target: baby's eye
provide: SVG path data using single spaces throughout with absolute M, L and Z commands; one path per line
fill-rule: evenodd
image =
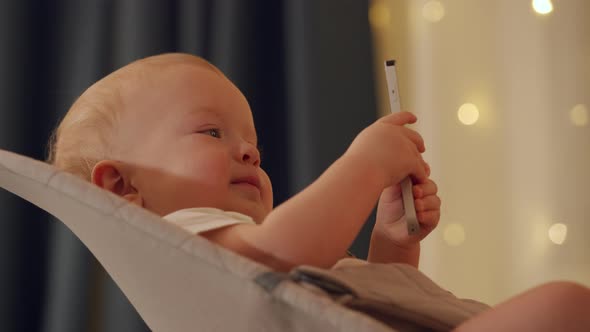
M 217 128 L 212 128 L 210 129 L 205 130 L 198 132 L 201 133 L 206 134 L 216 138 L 221 138 L 221 130 Z

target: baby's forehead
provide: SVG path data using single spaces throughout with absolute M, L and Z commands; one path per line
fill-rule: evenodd
M 161 118 L 171 116 L 181 119 L 212 119 L 222 120 L 226 122 L 237 121 L 253 126 L 253 119 L 248 102 L 239 90 L 227 78 L 203 64 L 181 62 L 173 65 L 157 66 L 150 64 L 144 64 L 136 68 L 137 73 L 127 78 L 126 88 L 122 89 L 122 96 L 124 100 L 125 113 L 130 112 L 136 114 L 129 114 L 135 120 L 140 120 L 145 117 L 154 117 Z

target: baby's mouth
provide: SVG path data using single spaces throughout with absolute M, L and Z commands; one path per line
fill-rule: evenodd
M 245 176 L 247 177 L 243 177 L 237 178 L 231 181 L 232 186 L 233 185 L 237 185 L 242 186 L 253 187 L 259 190 L 260 190 L 260 182 L 258 178 L 253 176 Z

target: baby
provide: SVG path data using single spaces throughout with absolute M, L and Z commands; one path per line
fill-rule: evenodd
M 423 140 L 418 133 L 403 126 L 417 121 L 414 115 L 404 112 L 383 117 L 361 132 L 343 155 L 330 166 L 315 182 L 287 201 L 273 209 L 271 181 L 262 168 L 252 113 L 244 96 L 219 70 L 201 58 L 184 54 L 165 54 L 140 60 L 118 70 L 94 84 L 75 102 L 52 137 L 49 161 L 59 168 L 77 175 L 91 182 L 239 254 L 281 271 L 303 264 L 327 268 L 338 262 L 379 200 L 376 224 L 372 233 L 368 261 L 379 263 L 405 263 L 417 267 L 420 253 L 420 241 L 437 226 L 440 215 L 440 203 L 436 185 L 429 177 L 430 169 L 421 156 L 425 149 Z M 551 309 L 553 323 L 561 330 L 567 323 L 583 321 L 586 330 L 590 324 L 585 308 L 590 308 L 590 291 L 584 287 L 569 283 L 552 283 L 535 289 L 471 319 L 458 328 L 466 331 L 507 330 L 553 331 L 545 313 Z M 407 175 L 413 179 L 416 211 L 421 228 L 419 235 L 409 236 L 405 228 L 399 184 Z M 561 302 L 559 309 L 544 305 L 540 300 Z
M 247 101 L 238 89 L 217 69 L 200 58 L 182 54 L 167 54 L 141 60 L 119 70 L 96 83 L 77 100 L 58 128 L 52 148 L 51 161 L 58 167 L 80 176 L 95 184 L 170 220 L 187 226 L 187 222 L 204 237 L 240 254 L 283 271 L 302 264 L 329 267 L 341 258 L 369 215 L 384 188 L 391 187 L 409 174 L 415 178 L 416 205 L 423 232 L 419 236 L 409 237 L 401 223 L 394 223 L 403 215 L 398 187 L 385 190 L 379 210 L 379 223 L 373 234 L 369 260 L 377 262 L 397 261 L 418 266 L 419 241 L 435 227 L 439 218 L 440 201 L 436 194 L 436 184 L 427 178 L 428 168 L 419 154 L 425 150 L 422 138 L 415 132 L 402 126 L 417 119 L 409 113 L 395 114 L 380 120 L 359 135 L 348 151 L 327 170 L 316 182 L 288 201 L 273 210 L 271 182 L 262 168 L 253 118 Z M 229 219 L 222 211 L 233 211 Z

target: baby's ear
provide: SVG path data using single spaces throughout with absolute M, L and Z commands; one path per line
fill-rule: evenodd
M 92 183 L 121 197 L 133 203 L 143 206 L 143 199 L 135 187 L 131 184 L 130 175 L 125 164 L 114 160 L 102 160 L 95 165 L 92 171 L 91 178 Z

